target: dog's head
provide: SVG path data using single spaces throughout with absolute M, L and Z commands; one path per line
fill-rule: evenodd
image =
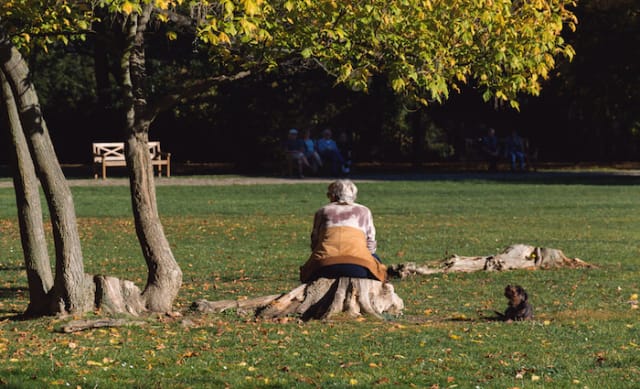
M 504 293 L 505 297 L 509 300 L 511 306 L 517 306 L 523 302 L 527 301 L 528 297 L 527 292 L 519 285 L 506 285 Z

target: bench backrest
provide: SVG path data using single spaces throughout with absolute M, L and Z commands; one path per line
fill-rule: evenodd
M 120 161 L 125 159 L 124 150 L 124 142 L 103 142 L 92 144 L 94 159 L 97 162 L 102 161 L 102 158 L 107 161 L 112 160 L 116 160 Z M 148 144 L 151 160 L 157 157 L 161 154 L 160 141 L 149 141 Z
M 161 153 L 160 142 L 158 141 L 149 141 L 148 143 L 149 151 L 151 159 L 155 159 L 159 157 Z
M 93 149 L 94 161 L 99 162 L 104 158 L 104 160 L 125 160 L 124 151 L 124 142 L 106 142 L 104 143 L 93 143 L 92 147 Z

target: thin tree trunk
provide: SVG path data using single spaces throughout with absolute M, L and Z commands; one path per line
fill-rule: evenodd
M 32 158 L 37 170 L 44 193 L 47 200 L 51 218 L 56 255 L 56 270 L 54 282 L 52 313 L 80 313 L 93 309 L 93 296 L 86 293 L 91 286 L 87 284 L 83 266 L 83 261 L 72 195 L 56 156 L 41 110 L 35 89 L 30 80 L 28 65 L 16 48 L 7 41 L 2 41 L 0 45 L 0 64 L 15 97 L 22 125 Z
M 148 149 L 148 131 L 152 118 L 148 113 L 143 85 L 145 73 L 144 36 L 151 11 L 151 5 L 145 5 L 141 15 L 130 14 L 127 20 L 127 27 L 129 44 L 122 57 L 123 99 L 125 103 L 126 133 L 125 152 L 130 181 L 131 198 L 137 236 L 148 267 L 148 279 L 143 295 L 147 309 L 156 312 L 166 312 L 170 311 L 182 283 L 182 272 L 174 257 L 163 230 L 157 208 L 154 176 Z
M 53 285 L 53 281 L 43 221 L 38 181 L 19 117 L 18 109 L 10 86 L 3 72 L 0 72 L 0 78 L 9 124 L 10 137 L 12 141 L 14 153 L 12 157 L 14 187 L 18 212 L 18 216 L 25 266 L 27 274 L 30 302 L 24 315 L 31 316 L 42 315 L 48 313 L 48 299 L 47 295 Z
M 130 136 L 126 140 L 126 155 L 129 171 L 131 196 L 137 236 L 148 267 L 148 277 L 143 296 L 147 309 L 156 312 L 169 312 L 177 295 L 182 282 L 182 271 L 175 260 L 168 241 L 164 233 L 157 209 L 154 178 L 148 150 L 147 141 L 144 137 Z

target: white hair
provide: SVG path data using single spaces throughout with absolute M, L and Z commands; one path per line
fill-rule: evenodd
M 345 204 L 354 204 L 356 199 L 358 190 L 355 184 L 350 180 L 346 179 L 342 179 L 334 182 L 329 185 L 328 190 L 328 194 L 332 199 L 334 201 Z

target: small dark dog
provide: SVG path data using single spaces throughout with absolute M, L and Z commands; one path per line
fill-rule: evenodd
M 507 309 L 505 310 L 504 314 L 497 312 L 502 320 L 507 322 L 529 320 L 533 318 L 533 306 L 528 301 L 528 295 L 524 288 L 518 285 L 506 285 L 504 293 L 505 297 L 509 300 Z

